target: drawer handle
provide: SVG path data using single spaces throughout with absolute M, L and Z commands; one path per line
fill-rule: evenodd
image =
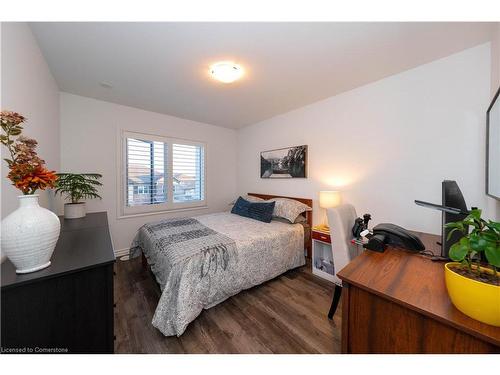
M 113 306 L 113 308 L 116 308 L 116 303 L 114 303 Z
M 323 240 L 327 240 L 327 237 L 325 236 L 321 236 L 319 237 Z

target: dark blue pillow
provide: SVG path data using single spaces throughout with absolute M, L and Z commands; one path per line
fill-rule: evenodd
M 244 199 L 240 196 L 235 203 L 231 211 L 231 213 L 268 223 L 271 222 L 275 204 L 275 202 L 250 202 Z

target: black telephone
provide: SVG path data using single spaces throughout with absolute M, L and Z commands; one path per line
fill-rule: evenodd
M 383 223 L 373 227 L 373 235 L 370 236 L 368 243 L 362 246 L 367 249 L 380 252 L 384 252 L 388 244 L 393 245 L 407 249 L 411 251 L 419 252 L 425 250 L 425 247 L 419 238 L 409 232 L 405 229 L 394 224 Z

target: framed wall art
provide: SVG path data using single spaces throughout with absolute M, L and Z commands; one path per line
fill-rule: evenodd
M 261 178 L 307 178 L 307 145 L 300 145 L 302 146 L 297 146 L 278 149 L 267 151 L 260 152 L 261 169 L 260 174 Z

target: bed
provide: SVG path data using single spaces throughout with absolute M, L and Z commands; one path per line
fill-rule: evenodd
M 305 264 L 304 248 L 309 251 L 312 211 L 305 212 L 306 222 L 302 224 L 293 224 L 275 220 L 267 223 L 225 212 L 182 218 L 170 219 L 149 223 L 140 228 L 131 246 L 130 257 L 142 256 L 162 291 L 152 322 L 153 326 L 166 336 L 181 335 L 187 327 L 203 310 L 214 306 L 243 290 L 253 287 L 278 276 L 287 271 Z M 312 200 L 250 193 L 248 195 L 264 199 L 285 198 L 293 199 L 312 207 Z

